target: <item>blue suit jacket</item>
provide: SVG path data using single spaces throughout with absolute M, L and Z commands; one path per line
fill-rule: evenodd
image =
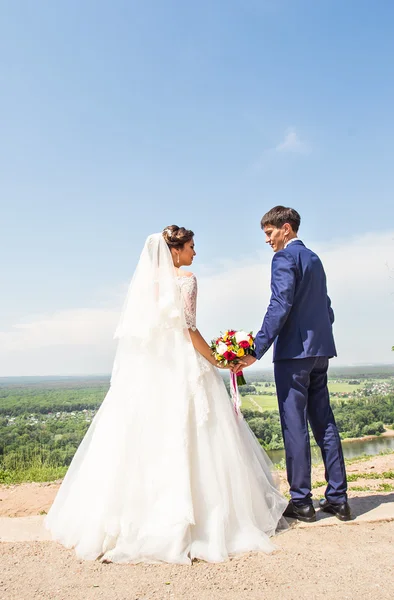
M 274 361 L 322 356 L 331 357 L 337 355 L 332 330 L 334 318 L 330 300 L 327 294 L 325 271 L 318 256 L 310 250 L 299 240 L 295 240 L 284 249 L 275 253 L 272 263 L 271 288 L 272 296 L 262 326 L 256 337 L 256 358 L 262 358 L 274 341 Z

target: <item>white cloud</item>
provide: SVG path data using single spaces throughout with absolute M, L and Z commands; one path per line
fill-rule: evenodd
M 115 347 L 113 339 L 113 334 L 119 315 L 119 308 L 111 309 L 85 309 L 58 311 L 52 314 L 35 317 L 29 322 L 17 324 L 8 331 L 0 332 L 0 376 L 25 375 L 70 374 L 104 373 L 109 371 Z
M 41 316 L 29 323 L 16 324 L 10 332 L 0 332 L 0 345 L 11 350 L 36 350 L 41 348 L 62 345 L 75 345 L 80 346 L 92 344 L 98 344 L 108 337 L 109 332 L 113 331 L 116 320 L 116 311 L 107 310 L 79 309 L 80 310 L 60 311 L 48 316 Z
M 391 348 L 394 343 L 393 313 L 394 309 L 394 281 L 388 265 L 394 266 L 394 232 L 365 234 L 348 240 L 333 241 L 329 244 L 308 243 L 322 258 L 327 275 L 329 292 L 336 315 L 335 334 L 339 356 L 334 362 L 338 365 L 389 362 L 394 360 Z M 6 331 L 0 332 L 0 376 L 105 373 L 110 373 L 115 349 L 113 334 L 122 304 L 116 300 L 116 305 L 103 309 L 86 309 L 62 311 L 33 318 Z M 208 340 L 227 327 L 258 330 L 269 301 L 270 265 L 272 256 L 267 248 L 260 254 L 255 254 L 247 260 L 226 262 L 214 272 L 201 270 L 202 274 L 199 278 L 198 320 L 200 328 Z M 260 364 L 266 367 L 270 365 L 272 354 L 270 350 Z
M 291 153 L 306 154 L 310 152 L 310 147 L 308 143 L 300 139 L 294 127 L 290 127 L 286 132 L 284 140 L 275 147 L 275 151 L 282 153 Z
M 285 133 L 283 141 L 282 141 L 275 146 L 265 149 L 260 157 L 249 166 L 252 171 L 260 171 L 272 168 L 272 166 L 278 161 L 278 155 L 293 154 L 306 155 L 310 153 L 311 149 L 310 145 L 299 137 L 294 127 L 290 127 Z

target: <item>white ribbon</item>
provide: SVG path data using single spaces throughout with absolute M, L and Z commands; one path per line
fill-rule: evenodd
M 234 410 L 237 416 L 240 416 L 241 412 L 240 410 L 241 406 L 241 398 L 239 393 L 238 386 L 237 376 L 235 373 L 231 372 L 230 377 L 230 387 L 231 397 L 233 402 Z

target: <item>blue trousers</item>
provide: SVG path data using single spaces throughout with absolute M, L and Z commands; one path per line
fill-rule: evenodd
M 325 467 L 325 475 L 327 483 L 326 496 L 327 500 L 333 503 L 341 503 L 347 501 L 347 486 L 345 466 L 340 438 L 330 404 L 327 383 L 328 357 L 313 357 L 302 359 L 281 360 L 274 363 L 275 378 L 283 437 L 285 447 L 287 474 L 292 501 L 296 505 L 311 504 L 311 456 L 308 426 L 309 421 L 316 442 L 320 448 Z

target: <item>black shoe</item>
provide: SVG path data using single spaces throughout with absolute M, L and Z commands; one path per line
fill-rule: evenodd
M 335 504 L 331 503 L 326 499 L 322 499 L 319 503 L 320 508 L 322 511 L 330 513 L 335 515 L 339 520 L 344 521 L 348 521 L 352 519 L 352 517 L 349 504 L 346 502 Z
M 296 519 L 300 521 L 307 522 L 312 522 L 316 521 L 316 515 L 315 510 L 312 504 L 299 505 L 295 505 L 291 500 L 288 505 L 283 514 L 284 517 Z

